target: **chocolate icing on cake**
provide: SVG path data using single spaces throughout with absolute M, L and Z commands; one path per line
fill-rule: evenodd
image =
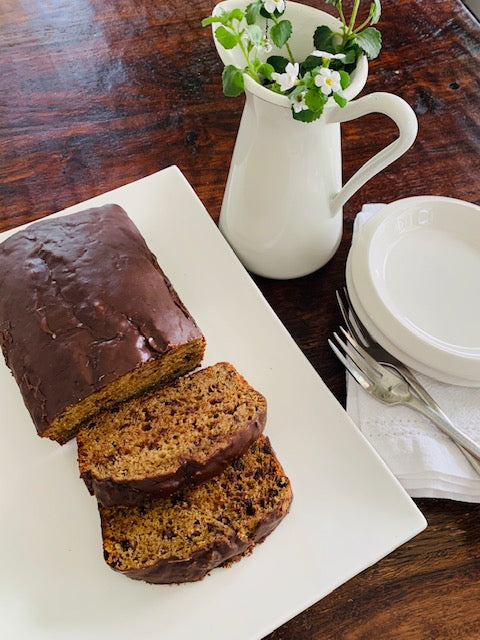
M 68 406 L 73 405 L 144 363 L 162 356 L 170 347 L 202 336 L 201 332 L 173 289 L 136 227 L 121 207 L 112 204 L 61 217 L 40 221 L 13 235 L 0 245 L 0 342 L 6 361 L 16 379 L 39 434 Z

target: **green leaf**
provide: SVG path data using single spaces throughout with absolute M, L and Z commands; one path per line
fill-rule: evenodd
M 344 89 L 350 84 L 350 77 L 348 73 L 342 70 L 339 71 L 340 76 L 340 80 L 341 88 Z
M 229 12 L 229 17 L 230 21 L 235 20 L 241 21 L 244 17 L 244 12 L 239 8 L 235 8 Z
M 305 95 L 305 103 L 309 108 L 313 112 L 323 111 L 323 108 L 328 99 L 322 92 L 319 88 L 315 87 L 307 91 Z
M 371 20 L 371 24 L 375 24 L 379 21 L 381 14 L 381 7 L 380 0 L 373 0 L 370 6 L 369 16 Z
M 250 3 L 246 8 L 245 13 L 245 17 L 248 25 L 254 25 L 256 21 L 260 12 L 260 10 L 263 5 L 261 0 L 259 0 Z
M 201 23 L 203 27 L 205 27 L 213 23 L 222 23 L 224 22 L 224 18 L 220 16 L 210 16 L 208 17 L 203 19 Z
M 275 70 L 272 65 L 267 63 L 262 63 L 258 68 L 258 73 L 262 75 L 268 79 L 268 80 L 272 81 L 272 72 L 273 74 Z
M 248 25 L 245 29 L 250 41 L 255 45 L 259 45 L 262 41 L 263 37 L 263 33 L 261 28 L 257 25 Z
M 335 101 L 339 106 L 343 108 L 347 103 L 347 100 L 342 96 L 335 92 L 334 94 L 333 92 L 333 97 Z
M 359 53 L 358 47 L 352 47 L 345 50 L 344 53 L 346 57 L 342 61 L 344 65 L 355 63 L 357 60 Z
M 286 67 L 290 60 L 282 56 L 278 56 L 274 55 L 267 58 L 267 62 L 272 66 L 275 72 L 280 73 L 284 73 Z
M 223 91 L 226 96 L 235 97 L 239 95 L 244 89 L 244 79 L 242 70 L 232 65 L 227 65 L 224 69 L 222 75 L 222 79 Z
M 286 43 L 290 37 L 292 33 L 292 26 L 290 21 L 286 20 L 282 20 L 271 27 L 270 33 L 273 43 L 279 48 L 283 47 Z
M 322 114 L 323 110 L 314 112 L 309 109 L 299 111 L 297 114 L 292 108 L 292 114 L 294 119 L 306 123 L 310 123 L 318 119 Z
M 325 25 L 321 25 L 315 29 L 313 38 L 315 49 L 332 53 L 336 53 L 335 48 L 333 43 L 334 33 L 329 27 Z
M 298 82 L 295 90 L 299 92 L 303 92 L 307 89 L 314 88 L 316 87 L 314 80 L 314 77 L 310 71 L 306 71 L 303 75 L 299 75 Z
M 346 58 L 343 60 L 344 64 L 345 70 L 351 73 L 355 67 L 358 60 L 364 53 L 362 49 L 358 46 L 354 40 L 350 40 L 347 45 L 344 51 Z
M 344 59 L 338 60 L 339 59 L 334 59 L 330 61 L 329 65 L 328 65 L 330 69 L 337 71 L 339 71 L 343 69 L 345 65 L 344 64 Z
M 377 57 L 380 52 L 382 42 L 380 33 L 375 27 L 369 27 L 357 35 L 356 36 L 354 42 L 364 51 L 368 58 L 373 59 Z
M 268 85 L 268 89 L 273 92 L 282 95 L 286 95 L 281 89 L 279 84 L 275 82 L 273 82 Z
M 232 33 L 228 29 L 221 25 L 215 31 L 215 36 L 221 45 L 226 49 L 232 49 L 237 45 L 238 41 L 237 37 Z
M 300 64 L 300 75 L 304 75 L 306 72 L 322 66 L 322 59 L 316 56 L 310 55 Z

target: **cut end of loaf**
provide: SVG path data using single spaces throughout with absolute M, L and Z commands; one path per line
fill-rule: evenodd
M 68 407 L 61 415 L 54 419 L 48 427 L 38 435 L 55 440 L 60 444 L 64 444 L 75 436 L 85 422 L 101 411 L 109 409 L 130 398 L 138 396 L 150 389 L 168 384 L 177 378 L 197 368 L 201 363 L 205 349 L 205 339 L 201 337 L 192 340 L 185 344 L 171 346 L 160 358 L 150 360 L 97 391 L 76 404 Z
M 136 507 L 99 507 L 102 526 L 104 557 L 111 568 L 133 578 L 155 583 L 175 583 L 202 579 L 210 570 L 250 550 L 272 532 L 289 511 L 292 495 L 290 483 L 265 436 L 260 436 L 247 452 L 219 475 L 200 485 L 187 488 L 169 497 L 156 500 L 150 504 Z
M 88 423 L 77 436 L 80 473 L 91 493 L 95 494 L 100 503 L 107 506 L 118 505 L 129 506 L 142 503 L 148 498 L 168 495 L 186 485 L 203 481 L 219 473 L 234 459 L 242 455 L 263 430 L 266 420 L 266 401 L 263 395 L 253 389 L 230 363 L 219 363 L 196 372 L 154 392 L 125 402 L 112 411 L 101 414 Z

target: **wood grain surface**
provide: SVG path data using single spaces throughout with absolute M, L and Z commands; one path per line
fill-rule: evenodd
M 218 219 L 224 187 L 244 99 L 223 97 L 220 81 L 222 67 L 208 29 L 201 29 L 200 20 L 211 12 L 213 2 L 197 0 L 2 0 L 0 7 L 0 231 L 30 221 L 175 164 L 181 169 L 214 219 Z M 365 185 L 345 207 L 345 230 L 340 250 L 322 270 L 304 278 L 285 282 L 255 278 L 273 308 L 338 400 L 345 401 L 345 374 L 325 343 L 341 319 L 334 302 L 334 290 L 342 285 L 354 216 L 364 202 L 387 202 L 410 195 L 431 194 L 457 197 L 480 204 L 480 25 L 459 0 L 384 0 L 380 26 L 385 44 L 379 59 L 372 62 L 365 92 L 383 90 L 399 94 L 413 107 L 419 119 L 419 134 L 413 148 L 396 163 Z M 430 526 L 421 534 L 270 635 L 268 640 L 480 639 L 480 505 L 425 499 L 416 500 Z M 384 117 L 370 116 L 343 126 L 344 179 L 396 135 L 392 124 Z M 323 0 L 309 0 L 305 3 L 331 11 Z

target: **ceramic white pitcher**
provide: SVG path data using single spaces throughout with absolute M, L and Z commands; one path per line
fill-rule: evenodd
M 222 206 L 219 225 L 222 232 L 246 268 L 256 274 L 272 278 L 285 279 L 303 276 L 320 268 L 333 256 L 340 242 L 342 233 L 342 206 L 367 181 L 403 154 L 415 140 L 418 125 L 414 112 L 404 100 L 392 94 L 381 92 L 365 95 L 342 108 L 330 99 L 320 119 L 310 124 L 293 120 L 289 98 L 270 91 L 244 74 L 246 99 L 232 159 Z M 342 188 L 342 168 L 340 124 L 370 113 L 380 113 L 389 116 L 399 128 L 399 137 L 364 164 Z M 313 34 L 317 26 L 324 24 L 337 29 L 341 24 L 328 14 L 308 6 L 288 1 L 284 16 L 293 23 L 293 35 L 289 42 L 295 59 L 302 60 L 313 51 Z M 361 58 L 344 95 L 349 101 L 363 89 L 368 75 L 367 58 Z M 226 51 L 214 38 L 220 57 L 225 65 L 246 66 L 238 47 Z M 214 12 L 246 6 L 250 0 L 227 0 L 216 6 Z

